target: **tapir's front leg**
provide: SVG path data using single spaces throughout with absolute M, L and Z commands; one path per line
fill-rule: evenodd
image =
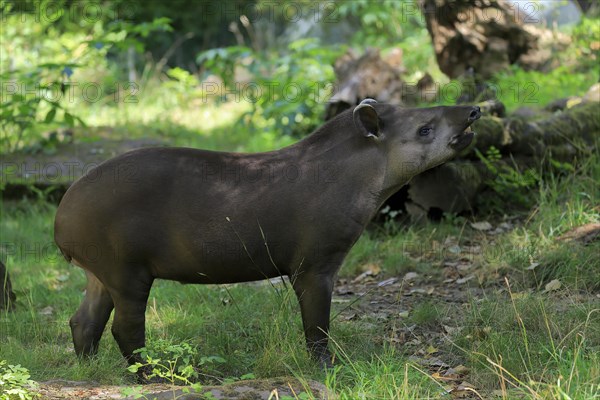
M 318 273 L 310 272 L 303 272 L 292 278 L 294 289 L 300 304 L 302 318 L 308 350 L 312 357 L 326 367 L 332 367 L 332 358 L 328 348 L 328 336 L 331 302 L 333 286 L 333 274 Z

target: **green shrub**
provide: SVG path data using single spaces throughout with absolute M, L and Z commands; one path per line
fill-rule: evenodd
M 279 134 L 301 136 L 310 132 L 322 122 L 325 103 L 332 93 L 332 82 L 334 81 L 333 62 L 340 53 L 342 49 L 334 49 L 320 45 L 319 39 L 313 38 L 296 40 L 290 43 L 286 51 L 269 53 L 254 51 L 246 47 L 237 46 L 209 50 L 200 54 L 196 61 L 209 71 L 220 76 L 236 101 L 249 101 L 252 109 L 240 117 L 239 124 L 248 125 L 254 130 L 274 131 Z M 235 78 L 234 73 L 236 66 L 244 67 L 251 75 L 251 81 L 243 83 L 234 82 Z
M 19 365 L 10 365 L 4 360 L 0 360 L 0 400 L 29 400 L 39 396 L 40 395 L 32 392 L 30 390 L 36 387 L 36 383 L 28 378 L 30 378 L 29 370 Z
M 120 92 L 128 87 L 119 85 L 109 73 L 108 54 L 113 49 L 123 50 L 132 47 L 139 51 L 143 50 L 139 38 L 147 36 L 153 31 L 170 29 L 167 19 L 161 18 L 135 25 L 120 20 L 109 12 L 103 13 L 97 18 L 82 18 L 79 23 L 73 25 L 71 15 L 77 15 L 69 7 L 87 6 L 86 2 L 76 2 L 71 5 L 64 3 L 41 2 L 35 7 L 15 7 L 17 3 L 0 1 L 0 11 L 2 15 L 2 39 L 0 43 L 0 53 L 12 55 L 0 59 L 1 104 L 0 121 L 0 152 L 10 152 L 29 145 L 35 151 L 53 152 L 57 140 L 48 140 L 40 135 L 41 131 L 59 125 L 72 127 L 77 123 L 85 125 L 75 110 L 78 105 L 96 102 L 108 97 L 117 102 L 123 100 L 118 98 Z M 42 19 L 34 10 L 37 6 L 41 14 L 50 10 L 57 12 L 51 17 L 45 14 Z
M 525 208 L 531 207 L 536 199 L 536 196 L 532 195 L 532 191 L 538 187 L 541 178 L 539 173 L 534 168 L 526 168 L 522 170 L 515 163 L 512 165 L 507 162 L 503 161 L 499 150 L 492 145 L 484 155 L 477 150 L 475 150 L 478 157 L 485 166 L 490 177 L 485 180 L 485 184 L 493 190 L 495 196 L 487 196 L 485 200 L 485 205 L 487 209 L 503 211 L 507 204 L 518 207 Z
M 172 384 L 181 384 L 188 385 L 195 389 L 200 387 L 192 381 L 198 377 L 198 373 L 194 367 L 194 364 L 198 366 L 224 362 L 225 360 L 218 356 L 202 357 L 197 361 L 197 350 L 188 343 L 184 342 L 180 344 L 172 344 L 168 341 L 163 339 L 159 339 L 150 343 L 150 346 L 137 350 L 133 353 L 139 354 L 144 363 L 137 363 L 128 367 L 129 372 L 137 373 L 141 369 L 149 371 L 148 379 L 158 378 L 166 380 Z

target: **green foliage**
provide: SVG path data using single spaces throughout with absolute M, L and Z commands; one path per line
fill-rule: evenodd
M 410 320 L 415 324 L 419 326 L 424 327 L 438 325 L 441 323 L 442 311 L 436 305 L 431 302 L 422 302 L 415 307 L 410 314 Z
M 218 1 L 179 0 L 141 2 L 125 0 L 118 0 L 115 8 L 121 12 L 131 24 L 136 25 L 145 24 L 159 18 L 167 18 L 172 29 L 161 29 L 140 39 L 140 42 L 154 60 L 159 60 L 170 52 L 176 57 L 170 57 L 168 65 L 172 67 L 187 68 L 192 65 L 196 54 L 208 48 L 229 46 L 235 44 L 235 37 L 230 30 L 230 23 L 238 22 L 241 15 L 247 12 L 251 18 L 256 0 L 229 0 L 225 3 Z M 183 35 L 188 35 L 187 40 L 180 41 Z M 175 42 L 179 44 L 174 47 Z
M 31 131 L 34 126 L 47 125 L 51 126 L 57 118 L 57 114 L 61 114 L 63 124 L 72 127 L 76 121 L 83 125 L 83 121 L 78 117 L 72 114 L 62 105 L 60 99 L 67 93 L 69 85 L 64 83 L 60 77 L 66 69 L 73 68 L 75 64 L 63 65 L 51 63 L 40 65 L 34 71 L 15 71 L 0 74 L 0 81 L 5 82 L 14 81 L 10 83 L 4 83 L 2 98 L 2 110 L 0 114 L 1 148 L 7 151 L 12 151 L 18 148 L 22 141 L 25 134 Z M 44 114 L 43 119 L 37 116 L 42 113 Z
M 73 24 L 73 17 L 82 13 L 72 8 L 84 7 L 92 2 L 76 2 L 72 4 L 44 1 L 38 2 L 35 7 L 21 6 L 16 3 L 1 1 L 0 5 L 3 21 L 3 37 L 0 43 L 0 53 L 12 55 L 0 59 L 0 80 L 2 84 L 0 122 L 0 152 L 9 152 L 42 139 L 38 132 L 42 129 L 59 125 L 72 127 L 76 124 L 85 125 L 83 119 L 77 115 L 77 105 L 99 101 L 119 89 L 107 86 L 112 80 L 98 81 L 98 69 L 107 69 L 107 57 L 111 49 L 125 49 L 131 46 L 143 51 L 139 39 L 156 30 L 169 30 L 168 19 L 158 18 L 150 22 L 135 25 L 119 19 L 111 6 L 98 16 L 82 18 L 79 24 Z M 56 12 L 49 17 L 46 13 L 49 9 Z
M 537 187 L 541 178 L 539 173 L 534 168 L 528 168 L 522 171 L 518 168 L 517 164 L 511 165 L 502 161 L 502 157 L 498 149 L 492 146 L 486 152 L 485 156 L 477 150 L 475 150 L 478 157 L 483 163 L 487 169 L 489 177 L 485 180 L 485 184 L 489 186 L 494 192 L 496 196 L 488 196 L 487 200 L 489 209 L 497 210 L 501 210 L 505 208 L 507 203 L 517 207 L 528 207 L 532 205 L 535 199 L 531 191 Z
M 31 389 L 36 387 L 36 383 L 28 378 L 30 378 L 29 370 L 19 365 L 10 365 L 4 360 L 0 360 L 0 400 L 29 400 L 39 396 L 39 394 L 31 392 Z
M 418 367 L 412 365 L 396 350 L 392 346 L 384 349 L 377 355 L 372 355 L 368 360 L 344 359 L 343 364 L 328 372 L 325 378 L 325 384 L 340 399 L 346 400 L 363 399 L 396 399 L 400 400 L 417 399 L 431 399 L 440 398 L 440 388 Z
M 431 40 L 417 2 L 411 2 L 392 0 L 373 1 L 369 0 L 351 0 L 338 3 L 338 16 L 354 25 L 359 25 L 350 41 L 350 46 L 355 49 L 363 49 L 367 47 L 381 48 L 384 55 L 388 50 L 397 48 L 402 50 L 402 64 L 406 72 L 402 75 L 405 82 L 416 83 L 427 71 L 437 80 L 444 78 L 436 62 Z
M 285 395 L 284 395 L 278 398 L 284 400 L 312 400 L 314 397 L 306 392 L 300 392 L 293 397 Z M 268 400 L 272 399 L 274 395 L 272 394 L 271 394 Z
M 190 386 L 193 390 L 199 390 L 202 386 L 192 381 L 198 377 L 194 364 L 198 367 L 204 365 L 208 365 L 226 362 L 223 358 L 215 356 L 202 357 L 197 361 L 197 350 L 188 343 L 184 342 L 180 344 L 173 344 L 163 339 L 159 339 L 150 343 L 150 346 L 137 350 L 133 353 L 140 355 L 144 363 L 137 363 L 128 367 L 128 371 L 135 373 L 141 370 L 150 372 L 147 376 L 148 379 L 158 378 L 166 380 L 172 384 L 181 384 Z
M 597 74 L 600 69 L 599 63 L 600 57 L 600 48 L 597 43 L 600 42 L 600 18 L 590 18 L 584 17 L 574 28 L 571 34 L 572 43 L 566 51 L 559 57 L 566 62 L 572 63 L 574 59 L 576 68 L 580 72 L 595 71 Z
M 302 135 L 310 132 L 322 121 L 323 105 L 331 95 L 334 76 L 332 62 L 339 55 L 341 50 L 321 46 L 319 40 L 310 38 L 298 40 L 289 44 L 287 50 L 282 53 L 257 52 L 245 47 L 237 46 L 206 51 L 198 55 L 197 62 L 211 72 L 221 76 L 229 91 L 233 91 L 234 101 L 249 101 L 253 109 L 240 117 L 240 124 L 249 125 L 254 129 L 260 128 L 266 131 L 274 131 L 284 135 Z M 251 77 L 249 82 L 235 82 L 235 67 L 245 68 Z
M 273 96 L 267 95 L 258 96 L 254 105 L 254 113 L 259 113 L 267 122 L 269 128 L 288 135 L 293 134 L 305 134 L 310 132 L 322 122 L 325 101 L 332 95 L 332 89 L 331 83 L 334 78 L 332 65 L 335 58 L 339 53 L 331 48 L 321 47 L 318 39 L 302 39 L 289 44 L 289 53 L 276 58 L 271 66 L 272 70 L 272 75 L 268 77 L 257 75 L 257 83 L 263 88 L 274 87 Z M 262 69 L 260 65 L 256 65 L 254 71 Z
M 564 284 L 579 290 L 592 291 L 596 291 L 600 289 L 600 280 L 597 279 L 600 262 L 597 257 L 600 252 L 600 245 L 597 243 L 592 243 L 586 246 L 578 243 L 571 243 L 570 245 L 551 248 L 540 254 L 536 258 L 538 264 L 527 276 L 527 282 L 542 289 L 551 281 L 557 280 Z
M 394 0 L 373 1 L 367 0 L 353 0 L 351 1 L 344 1 L 339 3 L 339 13 L 341 17 L 352 20 L 357 18 L 360 23 L 361 29 L 357 29 L 355 34 L 352 39 L 352 43 L 364 46 L 387 47 L 398 43 L 407 37 L 410 37 L 414 30 L 424 26 L 417 2 L 406 2 Z
M 504 104 L 509 112 L 523 106 L 528 107 L 540 108 L 556 100 L 572 96 L 581 96 L 597 81 L 600 73 L 600 68 L 596 67 L 579 71 L 569 66 L 561 66 L 549 72 L 526 71 L 517 66 L 513 66 L 510 70 L 497 74 L 493 81 L 492 86 L 495 90 L 497 98 Z
M 253 52 L 249 47 L 243 46 L 230 46 L 230 47 L 210 49 L 199 54 L 196 59 L 196 63 L 206 69 L 219 75 L 227 85 L 232 85 L 234 82 L 234 78 L 235 66 L 239 64 L 241 60 L 252 63 L 253 59 Z
M 145 378 L 150 380 L 155 379 L 164 380 L 168 382 L 172 385 L 180 385 L 187 386 L 183 389 L 183 393 L 190 393 L 192 390 L 196 392 L 200 390 L 203 385 L 192 381 L 198 378 L 198 374 L 192 363 L 197 355 L 197 350 L 189 344 L 185 342 L 175 345 L 163 339 L 160 339 L 155 341 L 151 342 L 150 346 L 136 350 L 133 354 L 139 354 L 144 363 L 135 363 L 127 368 L 128 372 L 136 373 L 143 372 Z M 145 398 L 143 387 L 132 387 L 123 389 L 123 394 L 135 398 Z M 223 360 L 218 357 L 203 357 L 199 364 L 211 362 L 222 362 Z

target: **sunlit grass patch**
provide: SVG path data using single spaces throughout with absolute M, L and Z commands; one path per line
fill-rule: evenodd
M 429 374 L 418 367 L 407 363 L 405 358 L 397 353 L 393 348 L 387 348 L 381 353 L 362 360 L 345 359 L 343 364 L 327 374 L 325 381 L 326 385 L 342 399 L 350 400 L 359 398 L 372 399 L 431 399 L 438 398 L 444 392 L 444 388 L 429 376 Z
M 465 358 L 472 369 L 471 380 L 484 389 L 505 391 L 516 388 L 531 398 L 567 398 L 558 396 L 544 397 L 554 392 L 558 394 L 557 386 L 562 382 L 562 388 L 569 396 L 593 392 L 599 389 L 595 383 L 600 380 L 600 370 L 594 366 L 598 359 L 597 349 L 600 345 L 600 326 L 596 323 L 600 309 L 600 301 L 589 298 L 580 299 L 577 294 L 570 293 L 560 296 L 509 291 L 505 297 L 491 297 L 481 302 L 473 302 L 465 322 L 465 328 L 455 338 L 455 353 Z

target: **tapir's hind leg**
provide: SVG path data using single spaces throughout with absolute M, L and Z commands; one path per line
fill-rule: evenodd
M 141 361 L 140 357 L 133 354 L 134 350 L 145 347 L 145 314 L 148 296 L 153 282 L 153 277 L 139 276 L 134 278 L 120 280 L 119 287 L 109 288 L 115 305 L 115 312 L 112 327 L 112 333 L 123 355 L 130 364 Z
M 86 292 L 85 297 L 79 308 L 70 320 L 70 325 L 76 354 L 79 356 L 89 356 L 94 355 L 97 351 L 99 342 L 107 322 L 113 309 L 113 301 L 108 291 L 95 275 L 86 271 L 87 281 Z

